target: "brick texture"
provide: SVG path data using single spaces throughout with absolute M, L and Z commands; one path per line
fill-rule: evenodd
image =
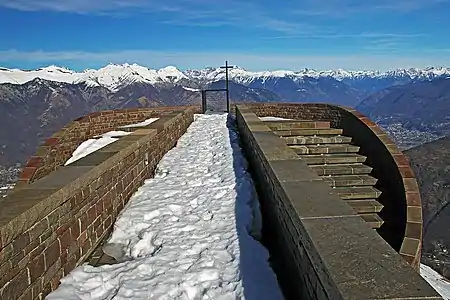
M 433 290 L 409 265 L 417 268 L 419 264 L 422 231 L 420 197 L 418 192 L 417 183 L 406 159 L 381 129 L 377 125 L 361 114 L 348 108 L 324 104 L 246 104 L 231 109 L 235 113 L 244 150 L 251 166 L 252 174 L 259 195 L 263 220 L 263 237 L 271 255 L 271 262 L 287 299 L 366 299 L 370 298 L 397 299 L 442 299 Z M 286 184 L 280 182 L 273 169 L 274 165 L 267 153 L 275 143 L 270 143 L 266 140 L 259 145 L 258 136 L 267 131 L 264 124 L 256 125 L 259 121 L 254 114 L 261 116 L 273 116 L 296 119 L 330 122 L 332 127 L 343 129 L 344 135 L 352 137 L 355 144 L 361 148 L 361 154 L 367 157 L 367 161 L 384 189 L 383 205 L 388 208 L 383 217 L 392 223 L 378 233 L 392 245 L 392 249 L 378 236 L 362 222 L 360 225 L 350 217 L 345 221 L 355 226 L 350 230 L 342 230 L 342 237 L 347 237 L 348 245 L 343 240 L 337 240 L 329 231 L 321 232 L 318 225 L 333 222 L 327 217 L 315 219 L 301 218 L 300 214 L 312 209 L 319 199 L 304 205 L 305 211 L 296 211 L 295 205 L 286 193 Z M 347 274 L 358 272 L 349 268 L 354 266 L 368 278 L 360 279 L 353 276 L 345 278 Z M 345 248 L 358 249 L 357 243 L 361 243 L 360 252 L 346 253 Z M 385 262 L 385 266 L 380 265 L 384 257 L 390 257 L 393 261 Z M 307 240 L 315 233 L 315 240 Z M 329 246 L 319 250 L 320 244 Z M 348 264 L 336 260 L 345 260 L 349 259 Z M 386 271 L 388 265 L 393 270 Z M 268 147 L 264 151 L 260 147 Z M 395 251 L 402 255 L 396 256 Z M 380 258 L 374 258 L 378 254 Z
M 350 136 L 354 144 L 360 147 L 360 154 L 367 157 L 366 164 L 373 168 L 373 176 L 378 178 L 377 187 L 381 187 L 383 193 L 378 200 L 384 207 L 380 215 L 386 223 L 376 231 L 414 267 L 418 270 L 420 263 L 422 232 L 415 224 L 422 224 L 421 213 L 411 214 L 409 208 L 413 207 L 417 210 L 421 210 L 421 203 L 419 191 L 414 174 L 406 158 L 385 132 L 366 116 L 351 108 L 321 103 L 306 103 L 302 104 L 278 103 L 250 104 L 244 103 L 240 106 L 244 109 L 250 110 L 259 116 L 275 116 L 294 119 L 322 121 L 330 121 L 331 127 L 343 129 L 343 135 Z M 411 247 L 410 239 L 415 240 L 415 248 Z M 232 106 L 232 111 L 236 112 L 236 106 Z
M 174 107 L 141 108 L 95 112 L 75 120 L 47 139 L 43 143 L 38 149 L 35 156 L 32 156 L 27 162 L 23 170 L 19 176 L 17 187 L 22 187 L 27 184 L 44 177 L 62 165 L 68 160 L 73 152 L 79 144 L 88 139 L 93 137 L 115 129 L 120 126 L 140 122 L 148 118 L 159 117 L 173 113 L 175 111 L 183 111 L 189 107 L 184 106 Z M 201 108 L 196 108 L 198 112 Z
M 32 180 L 42 177 L 44 181 L 46 173 L 50 173 L 67 159 L 70 152 L 83 140 L 122 125 L 152 117 L 166 116 L 166 120 L 152 136 L 143 136 L 130 146 L 125 147 L 112 157 L 89 171 L 86 176 L 91 179 L 65 185 L 55 193 L 60 195 L 54 209 L 43 215 L 25 209 L 20 215 L 14 216 L 18 211 L 12 205 L 2 209 L 0 220 L 0 299 L 41 299 L 58 286 L 60 278 L 66 275 L 88 257 L 98 243 L 110 229 L 117 215 L 144 180 L 152 176 L 158 163 L 165 153 L 171 149 L 193 120 L 193 114 L 199 111 L 194 107 L 176 109 L 181 112 L 174 112 L 173 108 L 146 110 L 134 110 L 103 112 L 92 114 L 73 122 L 48 142 L 29 161 L 30 165 L 39 166 Z M 31 182 L 26 188 L 16 190 L 8 196 L 10 202 L 27 204 L 26 199 L 20 199 L 21 191 L 27 190 L 32 194 L 34 186 Z M 50 203 L 42 206 L 53 206 L 51 198 L 33 199 L 35 206 L 41 203 Z M 31 222 L 31 226 L 24 226 Z M 96 175 L 88 177 L 91 173 Z

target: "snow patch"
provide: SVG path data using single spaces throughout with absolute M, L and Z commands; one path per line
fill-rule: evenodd
M 102 135 L 94 137 L 93 139 L 89 139 L 81 143 L 77 148 L 72 154 L 71 158 L 68 159 L 64 165 L 66 166 L 94 152 L 116 141 L 119 137 L 131 134 L 131 132 L 117 131 L 111 131 Z
M 133 132 L 119 131 L 110 131 L 101 135 L 95 136 L 91 139 L 89 139 L 80 144 L 77 148 L 72 154 L 72 156 L 64 165 L 68 165 L 108 145 L 116 141 L 121 137 L 131 134 Z M 135 128 L 144 127 L 158 120 L 160 118 L 150 118 L 140 122 L 136 123 L 122 126 L 119 128 Z
M 267 116 L 263 116 L 265 117 L 260 117 L 258 118 L 262 121 L 274 121 L 289 120 L 294 120 L 292 119 L 288 119 L 279 117 Z
M 199 89 L 192 88 L 188 87 L 185 87 L 183 86 L 184 89 L 189 91 L 198 92 L 202 90 Z
M 426 265 L 422 264 L 420 264 L 420 273 L 423 278 L 445 299 L 443 300 L 450 300 L 450 281 L 445 278 L 442 276 L 437 272 L 430 267 Z
M 116 220 L 113 232 L 103 250 L 118 259 L 121 263 L 96 267 L 85 265 L 78 267 L 61 280 L 61 285 L 45 298 L 49 300 L 60 299 L 72 300 L 79 299 L 223 299 L 283 299 L 276 277 L 269 265 L 267 251 L 250 233 L 260 234 L 260 222 L 256 195 L 251 177 L 247 171 L 247 162 L 241 151 L 236 127 L 227 128 L 227 114 L 197 115 L 185 134 L 180 138 L 176 146 L 165 155 L 157 167 L 155 177 L 147 180 L 132 196 Z
M 133 124 L 127 125 L 125 125 L 118 128 L 128 128 L 143 127 L 147 126 L 154 122 L 158 120 L 160 118 L 150 118 L 141 122 Z

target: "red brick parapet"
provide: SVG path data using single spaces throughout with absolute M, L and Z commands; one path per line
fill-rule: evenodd
M 84 263 L 86 259 L 108 233 L 117 216 L 128 201 L 130 197 L 146 179 L 151 178 L 161 158 L 174 146 L 193 120 L 197 110 L 194 106 L 181 111 L 171 112 L 143 129 L 139 129 L 115 142 L 67 166 L 63 166 L 45 176 L 11 192 L 7 197 L 2 199 L 2 208 L 0 212 L 0 299 L 42 299 L 59 285 L 59 280 L 77 266 Z M 97 131 L 91 129 L 95 135 L 110 129 L 103 125 Z
M 422 244 L 422 235 L 423 225 L 421 200 L 419 188 L 413 171 L 410 166 L 409 161 L 396 145 L 382 129 L 367 117 L 354 109 L 345 107 L 340 107 L 355 116 L 371 130 L 384 145 L 391 155 L 396 165 L 401 176 L 405 194 L 406 206 L 406 222 L 405 235 L 399 252 L 403 257 L 406 260 L 417 269 L 419 268 Z
M 142 121 L 148 118 L 155 117 L 160 117 L 176 111 L 182 111 L 193 106 L 175 106 L 173 107 L 139 108 L 116 110 L 109 110 L 98 112 L 94 112 L 73 121 L 44 141 L 42 145 L 38 148 L 35 154 L 29 158 L 21 172 L 15 188 L 19 188 L 49 174 L 67 161 L 75 149 L 85 140 L 112 130 L 116 130 L 117 127 Z M 199 106 L 197 111 L 201 112 Z

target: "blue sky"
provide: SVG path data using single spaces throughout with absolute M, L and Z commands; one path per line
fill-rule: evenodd
M 0 67 L 35 68 L 53 64 L 66 66 L 73 69 L 97 68 L 109 63 L 137 63 L 153 68 L 175 65 L 181 69 L 221 65 L 227 58 L 231 63 L 250 70 L 315 68 L 320 70 L 333 68 L 356 69 L 378 69 L 383 70 L 400 67 L 450 66 L 450 40 L 448 36 L 448 17 L 450 13 L 450 0 L 248 0 L 244 1 L 230 0 L 55 0 L 0 0 Z

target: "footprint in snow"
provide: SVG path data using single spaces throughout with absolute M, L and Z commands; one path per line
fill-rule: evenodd
M 158 178 L 163 178 L 167 176 L 170 172 L 170 169 L 166 168 L 157 168 L 155 171 L 155 176 L 153 177 Z
M 224 197 L 227 193 L 229 191 L 225 190 L 223 190 L 219 192 L 214 196 L 215 199 L 219 199 Z
M 163 243 L 163 239 L 159 238 L 157 233 L 150 231 L 146 231 L 144 232 L 140 232 L 139 235 L 140 240 L 131 248 L 131 253 L 130 253 L 133 258 L 138 258 L 150 255 L 151 257 L 157 253 L 161 250 Z
M 189 203 L 192 208 L 197 208 L 198 206 L 198 202 L 197 198 L 194 199 L 189 202 Z
M 213 213 L 209 210 L 203 214 L 202 218 L 204 221 L 208 221 L 213 219 L 214 216 Z

